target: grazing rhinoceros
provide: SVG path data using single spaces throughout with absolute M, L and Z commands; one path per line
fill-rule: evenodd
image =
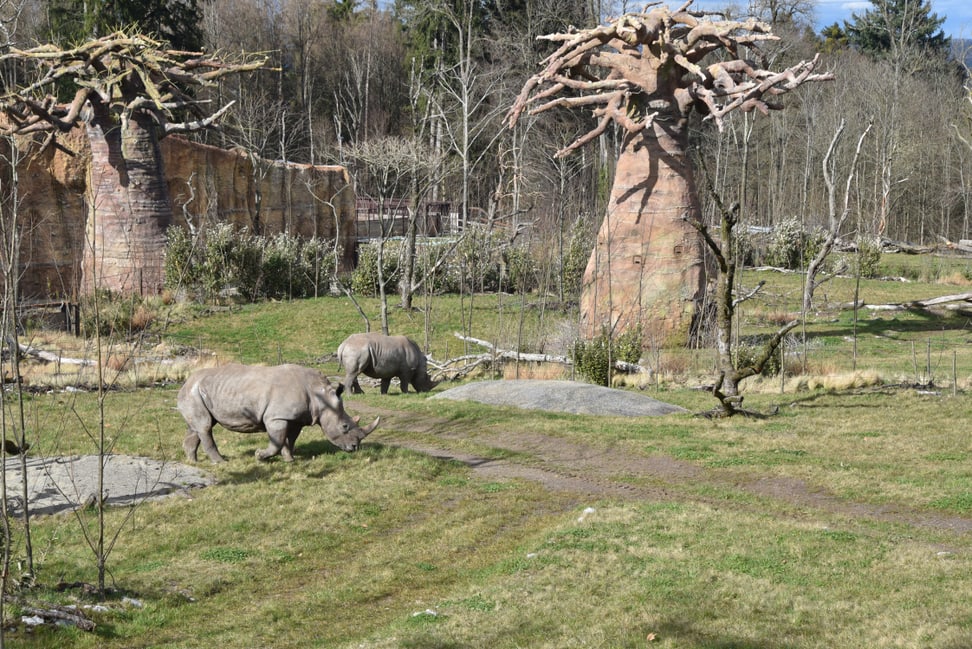
M 357 379 L 359 373 L 381 380 L 380 389 L 382 394 L 387 394 L 391 379 L 395 377 L 399 378 L 402 392 L 407 394 L 410 383 L 418 393 L 432 390 L 438 383 L 431 380 L 427 372 L 427 359 L 416 343 L 402 335 L 390 336 L 374 333 L 360 333 L 351 335 L 340 344 L 337 351 L 338 361 L 346 373 L 343 385 L 346 391 L 359 393 L 363 392 Z
M 270 439 L 268 448 L 256 452 L 256 458 L 263 461 L 279 453 L 285 461 L 292 461 L 294 444 L 303 427 L 318 424 L 329 441 L 345 451 L 355 451 L 363 439 L 378 426 L 380 418 L 366 428 L 360 428 L 357 417 L 352 418 L 345 412 L 341 397 L 343 385 L 334 386 L 319 371 L 292 364 L 270 367 L 230 364 L 223 366 L 199 370 L 188 379 L 178 394 L 177 407 L 189 427 L 183 445 L 188 460 L 195 461 L 200 443 L 213 463 L 226 461 L 216 447 L 211 428 L 217 423 L 230 430 L 243 433 L 267 431 Z

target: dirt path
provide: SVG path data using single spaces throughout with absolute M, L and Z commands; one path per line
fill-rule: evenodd
M 863 519 L 957 532 L 972 532 L 972 519 L 918 511 L 907 507 L 846 501 L 821 488 L 798 479 L 778 477 L 756 477 L 741 479 L 736 475 L 663 456 L 636 456 L 626 449 L 596 447 L 579 441 L 520 431 L 484 432 L 463 431 L 451 422 L 385 408 L 353 404 L 352 409 L 364 415 L 381 415 L 384 423 L 381 442 L 438 457 L 464 463 L 478 475 L 489 480 L 520 479 L 534 481 L 551 490 L 576 494 L 579 504 L 592 497 L 658 501 L 691 500 L 713 504 L 723 508 L 744 506 L 699 496 L 697 487 L 706 485 L 731 489 L 774 501 L 795 516 L 814 511 L 859 520 Z M 513 458 L 494 459 L 473 455 L 459 450 L 465 440 L 514 454 Z M 428 438 L 417 442 L 412 435 L 396 435 L 394 431 L 428 434 Z

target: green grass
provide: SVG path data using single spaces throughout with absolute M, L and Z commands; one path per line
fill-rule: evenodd
M 89 613 L 99 625 L 92 634 L 66 628 L 7 631 L 10 647 L 147 648 L 245 647 L 304 648 L 602 647 L 731 648 L 901 647 L 955 649 L 972 638 L 972 536 L 949 524 L 972 513 L 968 394 L 895 388 L 784 390 L 769 380 L 746 395 L 746 405 L 757 410 L 779 409 L 775 417 L 712 420 L 691 415 L 714 406 L 711 395 L 673 382 L 645 393 L 688 408 L 691 413 L 644 420 L 545 413 L 372 391 L 347 399 L 349 412 L 382 407 L 394 411 L 357 454 L 340 453 L 311 428 L 298 440 L 295 463 L 257 463 L 252 455 L 266 440 L 216 429 L 216 441 L 230 462 L 213 468 L 218 484 L 135 509 L 108 509 L 107 529 L 119 537 L 109 558 L 109 611 Z M 329 356 L 346 334 L 363 329 L 352 305 L 342 297 L 240 308 L 169 326 L 164 342 L 213 350 L 222 358 L 256 362 L 297 361 L 338 371 Z M 527 447 L 510 450 L 497 443 L 512 434 L 588 443 L 592 451 L 678 463 L 689 477 L 619 471 L 616 480 L 659 494 L 657 498 L 623 500 L 550 491 L 533 482 L 480 477 L 461 463 L 403 450 L 403 440 L 445 445 L 459 452 L 556 470 Z M 184 425 L 174 407 L 177 386 L 107 392 L 105 431 L 114 452 L 181 460 Z M 95 563 L 77 519 L 64 515 L 32 519 L 38 586 L 13 593 L 7 615 L 28 602 L 93 603 L 79 588 L 57 588 L 57 583 L 95 582 Z M 912 343 L 943 340 L 969 376 L 967 324 L 960 318 L 901 312 L 869 319 L 858 331 L 861 366 L 913 375 Z M 52 391 L 27 396 L 27 423 L 36 456 L 94 452 L 98 418 L 97 398 L 90 393 Z M 834 308 L 816 313 L 808 327 L 817 341 L 814 362 L 836 373 L 849 364 L 850 319 Z M 773 312 L 792 308 L 800 279 L 772 273 L 764 300 L 742 309 L 746 328 L 772 328 Z M 500 316 L 497 297 L 477 296 L 472 336 L 511 342 L 517 320 L 510 301 Z M 457 299 L 447 298 L 433 306 L 432 350 L 436 358 L 459 355 L 462 344 L 451 335 L 463 327 Z M 866 283 L 870 302 L 899 301 L 964 290 L 953 285 Z M 554 316 L 531 309 L 526 330 L 534 344 L 556 328 Z M 394 328 L 423 339 L 424 317 L 392 309 Z M 13 578 L 20 577 L 24 531 L 15 520 Z M 846 281 L 834 280 L 826 288 L 828 303 L 848 302 Z M 681 366 L 706 377 L 705 351 Z M 773 493 L 780 483 L 800 490 L 795 500 Z

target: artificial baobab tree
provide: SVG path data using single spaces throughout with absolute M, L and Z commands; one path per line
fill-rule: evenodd
M 543 69 L 525 83 L 508 114 L 508 124 L 514 126 L 527 110 L 534 114 L 560 107 L 593 109 L 596 125 L 557 152 L 562 156 L 601 136 L 612 124 L 621 128 L 623 139 L 608 207 L 584 275 L 581 302 L 582 334 L 591 338 L 605 331 L 612 335 L 638 327 L 654 339 L 668 343 L 685 342 L 705 293 L 705 248 L 693 223 L 701 221 L 694 174 L 687 153 L 690 115 L 696 111 L 721 128 L 724 117 L 734 110 L 767 112 L 781 106 L 774 99 L 806 82 L 832 78 L 830 74 L 815 72 L 819 58 L 802 61 L 779 71 L 770 71 L 760 45 L 777 39 L 768 25 L 755 19 L 740 21 L 719 19 L 722 15 L 691 10 L 691 0 L 674 10 L 659 3 L 650 4 L 640 13 L 629 13 L 597 28 L 541 36 L 561 45 L 542 62 Z
M 160 137 L 214 126 L 233 102 L 209 112 L 197 93 L 222 77 L 264 67 L 265 57 L 251 56 L 234 61 L 202 53 L 166 49 L 163 43 L 146 36 L 119 31 L 66 50 L 51 44 L 24 50 L 11 48 L 0 60 L 13 60 L 39 71 L 30 84 L 9 88 L 0 98 L 0 109 L 7 117 L 1 129 L 8 134 L 47 133 L 46 143 L 57 143 L 56 136 L 80 125 L 85 129 L 91 152 L 86 191 L 88 208 L 82 278 L 82 291 L 104 288 L 121 293 L 155 294 L 163 288 L 165 235 L 173 214 L 159 146 Z M 64 92 L 74 94 L 64 103 L 57 94 Z

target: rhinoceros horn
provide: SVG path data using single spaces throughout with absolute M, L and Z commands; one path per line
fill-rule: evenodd
M 364 435 L 362 439 L 369 434 L 375 430 L 378 426 L 380 422 L 380 416 L 378 416 L 372 424 L 362 429 Z M 360 416 L 354 416 L 353 419 L 356 425 L 357 425 L 360 419 Z

